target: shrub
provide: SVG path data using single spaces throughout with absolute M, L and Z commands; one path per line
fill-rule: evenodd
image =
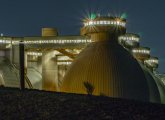
M 84 85 L 86 89 L 86 91 L 88 95 L 92 95 L 94 90 L 95 89 L 93 85 L 87 81 L 83 83 L 85 84 Z

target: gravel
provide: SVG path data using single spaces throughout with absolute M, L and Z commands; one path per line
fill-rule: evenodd
M 18 89 L 12 88 L 8 88 L 0 87 L 0 120 L 22 120 L 26 119 L 29 120 L 33 119 L 38 120 L 90 120 L 165 120 L 165 105 L 161 104 L 142 102 L 131 100 L 112 98 L 101 96 L 93 96 L 73 94 L 48 92 L 36 90 L 27 90 L 21 91 Z

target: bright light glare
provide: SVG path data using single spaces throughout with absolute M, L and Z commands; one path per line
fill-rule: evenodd
M 104 25 L 115 25 L 125 27 L 126 25 L 126 23 L 122 21 L 116 20 L 118 21 L 114 20 L 98 20 L 96 21 L 90 20 L 86 22 L 85 21 L 84 26 L 91 26 Z
M 142 49 L 133 49 L 132 52 L 135 53 L 150 54 L 150 50 Z

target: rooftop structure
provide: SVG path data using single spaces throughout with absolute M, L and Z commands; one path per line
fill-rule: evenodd
M 51 37 L 58 36 L 58 31 L 54 28 L 42 28 L 42 37 Z
M 119 36 L 118 41 L 119 39 L 119 44 L 123 45 L 124 47 L 129 49 L 139 47 L 140 37 L 139 35 L 131 33 L 126 33 L 126 34 Z
M 145 62 L 143 61 L 149 58 L 150 58 L 150 48 L 146 47 L 140 47 L 138 48 L 133 48 L 132 51 L 133 56 L 138 60 L 139 60 L 143 62 Z
M 84 25 L 81 29 L 81 35 L 84 36 L 90 36 L 92 41 L 102 40 L 102 41 L 106 40 L 111 37 L 115 37 L 114 38 L 118 36 L 119 35 L 124 34 L 126 31 L 126 20 L 118 17 L 98 17 L 98 16 L 94 19 L 85 19 L 84 21 Z M 101 39 L 99 38 L 102 37 Z M 107 33 L 108 31 L 108 35 Z M 113 40 L 112 38 L 111 40 Z
M 150 58 L 144 61 L 145 65 L 151 69 L 153 70 L 157 68 L 158 68 L 159 62 L 158 58 L 156 57 L 150 57 Z

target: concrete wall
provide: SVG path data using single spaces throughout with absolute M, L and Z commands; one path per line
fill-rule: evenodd
M 12 64 L 13 58 L 12 48 L 8 48 L 10 49 L 5 50 L 5 56 Z
M 42 74 L 42 57 L 38 57 L 38 61 L 28 61 L 27 65 L 28 63 L 27 67 L 29 68 L 33 68 L 34 69 L 41 74 Z
M 0 51 L 0 57 L 4 57 L 5 56 L 5 52 L 4 51 Z
M 5 56 L 9 61 L 10 59 L 10 49 L 6 49 L 8 50 L 5 50 Z

